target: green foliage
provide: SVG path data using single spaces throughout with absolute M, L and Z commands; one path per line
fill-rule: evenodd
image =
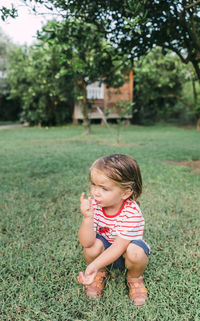
M 51 125 L 61 123 L 70 119 L 72 111 L 74 96 L 82 97 L 81 102 L 85 119 L 87 121 L 89 105 L 86 95 L 86 86 L 91 83 L 97 80 L 102 79 L 106 81 L 107 85 L 120 86 L 123 82 L 123 71 L 129 69 L 130 62 L 124 56 L 123 60 L 116 51 L 97 30 L 96 26 L 90 23 L 85 23 L 80 19 L 67 19 L 61 22 L 55 20 L 48 22 L 38 34 L 38 44 L 27 49 L 17 48 L 10 56 L 8 78 L 11 89 L 10 97 L 20 99 L 23 111 L 21 117 L 33 124 Z
M 87 137 L 82 135 L 82 127 L 67 126 L 60 128 L 20 128 L 1 130 L 0 139 L 0 251 L 1 255 L 0 266 L 1 275 L 0 300 L 1 321 L 48 321 L 85 321 L 128 321 L 132 320 L 143 321 L 199 321 L 199 240 L 199 174 L 184 166 L 168 165 L 164 161 L 199 160 L 199 133 L 195 130 L 186 130 L 169 126 L 142 127 L 138 126 L 126 126 L 122 132 L 122 145 L 114 145 L 114 140 L 103 126 L 95 126 L 92 134 Z M 144 238 L 151 246 L 151 254 L 149 264 L 144 274 L 149 297 L 146 305 L 140 309 L 133 306 L 129 300 L 124 273 L 112 271 L 106 285 L 103 297 L 97 301 L 90 300 L 85 297 L 83 286 L 77 283 L 78 273 L 86 268 L 82 252 L 82 248 L 78 242 L 77 234 L 82 220 L 79 207 L 80 193 L 89 190 L 88 171 L 91 164 L 96 158 L 112 153 L 125 153 L 135 158 L 140 165 L 143 179 L 143 193 L 140 201 L 145 220 L 145 233 Z
M 84 0 L 48 0 L 48 5 L 61 9 L 63 16 L 81 16 L 88 22 L 95 23 L 100 31 L 113 43 L 119 48 L 123 54 L 128 54 L 133 57 L 141 57 L 155 46 L 161 46 L 164 51 L 169 49 L 175 52 L 184 63 L 191 62 L 198 78 L 200 81 L 200 70 L 199 66 L 200 60 L 200 8 L 199 3 L 193 3 L 188 0 L 169 0 L 163 1 L 153 0 L 128 0 L 98 1 Z M 36 0 L 35 2 L 45 2 L 41 0 Z
M 0 30 L 0 97 L 2 97 L 8 94 L 9 88 L 9 86 L 7 80 L 7 62 L 9 53 L 12 49 L 14 47 L 6 35 Z
M 59 75 L 61 69 L 60 62 L 61 49 L 60 46 L 52 47 L 45 42 L 42 42 L 37 45 L 29 48 L 17 48 L 10 57 L 9 62 L 8 80 L 11 88 L 10 93 L 10 97 L 20 99 L 22 107 L 22 112 L 21 117 L 31 124 L 53 125 L 63 123 L 70 120 L 71 118 L 73 98 L 73 82 L 69 76 L 63 75 Z
M 104 36 L 100 33 L 95 25 L 91 23 L 85 23 L 83 18 L 72 18 L 70 19 L 66 19 L 62 22 L 54 21 L 49 22 L 38 35 L 39 40 L 48 42 L 49 45 L 62 47 L 62 53 L 60 59 L 62 66 L 59 74 L 71 74 L 75 75 L 77 86 L 84 79 L 87 85 L 101 78 L 105 79 L 107 85 L 114 85 L 119 87 L 123 82 L 122 78 L 123 76 L 123 71 L 129 69 L 131 65 L 129 61 L 127 61 L 127 57 L 122 58 L 119 54 L 119 52 L 106 41 Z
M 147 55 L 135 63 L 135 69 L 134 67 L 135 75 L 134 98 L 136 112 L 135 112 L 133 120 L 136 122 L 149 124 L 161 120 L 168 120 L 172 117 L 173 118 L 176 113 L 173 108 L 177 100 L 176 95 L 181 94 L 182 86 L 186 77 L 186 69 L 184 69 L 177 57 L 169 53 L 167 56 L 163 56 L 160 48 L 155 48 Z
M 123 101 L 118 101 L 117 100 L 116 105 L 113 110 L 114 111 L 119 115 L 119 119 L 121 122 L 124 118 L 129 117 L 132 115 L 132 109 L 133 103 L 129 101 L 121 100 Z
M 34 3 L 43 3 L 50 9 L 57 8 L 60 14 L 64 19 L 64 25 L 54 22 L 54 26 L 49 26 L 49 40 L 51 41 L 59 35 L 61 42 L 65 42 L 65 50 L 63 57 L 65 61 L 65 65 L 60 72 L 60 76 L 72 67 L 75 73 L 82 93 L 78 95 L 83 97 L 82 103 L 85 116 L 87 119 L 88 107 L 87 100 L 85 96 L 86 80 L 96 80 L 95 75 L 103 73 L 103 77 L 107 79 L 108 83 L 113 85 L 113 80 L 118 75 L 117 85 L 119 85 L 121 80 L 121 66 L 125 65 L 124 61 L 132 63 L 133 59 L 142 57 L 153 48 L 156 46 L 162 47 L 162 53 L 168 55 L 169 49 L 178 55 L 182 62 L 185 64 L 191 63 L 196 76 L 199 82 L 200 76 L 200 70 L 199 66 L 200 60 L 200 7 L 197 2 L 192 2 L 188 0 L 175 1 L 169 0 L 164 1 L 150 0 L 141 1 L 125 0 L 102 1 L 80 0 L 35 0 Z M 157 106 L 161 106 L 160 112 L 156 106 L 149 114 L 152 104 L 151 99 L 149 109 L 139 104 L 137 107 L 138 113 L 136 120 L 142 122 L 141 117 L 143 114 L 146 119 L 150 118 L 154 121 L 164 117 L 174 117 L 171 106 L 175 99 L 164 100 L 157 98 Z M 192 108 L 199 116 L 199 103 L 197 101 Z M 159 89 L 165 87 L 162 80 L 159 80 Z M 69 56 L 66 68 L 66 55 Z M 85 71 L 90 70 L 89 76 Z M 121 60 L 116 57 L 124 57 Z M 172 85 L 174 91 L 173 82 L 168 85 Z M 167 112 L 167 116 L 162 114 Z M 174 92 L 170 95 L 176 95 Z M 69 47 L 73 48 L 73 52 Z
M 194 72 L 192 67 L 191 64 L 188 64 L 187 67 L 187 80 L 183 85 L 183 95 L 184 99 L 188 102 L 188 107 L 195 115 L 198 119 L 200 116 L 200 83 L 197 78 L 195 73 Z
M 110 42 L 114 43 L 116 47 L 120 48 L 122 55 L 127 54 L 133 57 L 141 57 L 155 46 L 161 46 L 164 52 L 169 49 L 175 52 L 185 64 L 191 62 L 198 78 L 200 81 L 200 70 L 199 65 L 200 61 L 200 57 L 199 53 L 200 49 L 200 7 L 198 1 L 182 0 L 169 0 L 163 1 L 153 0 L 127 0 L 98 1 L 86 0 L 35 0 L 34 3 L 41 3 L 51 10 L 55 8 L 59 10 L 61 16 L 65 18 L 75 16 L 76 18 L 81 17 L 86 21 L 96 25 L 98 29 Z M 3 16 L 9 14 L 9 9 Z
M 9 84 L 7 80 L 7 64 L 9 53 L 13 50 L 14 46 L 6 35 L 0 29 L 0 120 L 7 121 L 14 121 L 18 119 L 19 119 L 20 108 L 19 101 L 15 100 L 10 100 L 8 99 L 9 93 L 10 87 L 9 89 Z
M 16 18 L 18 16 L 17 9 L 12 5 L 14 4 L 11 4 L 11 8 L 6 8 L 8 7 L 2 6 L 0 9 L 1 18 L 4 22 L 8 17 Z
M 89 131 L 88 113 L 90 108 L 86 93 L 86 86 L 98 80 L 102 80 L 109 86 L 113 86 L 118 87 L 123 84 L 124 71 L 129 69 L 131 65 L 126 56 L 122 58 L 119 53 L 105 38 L 98 30 L 96 26 L 92 23 L 87 23 L 81 18 L 69 18 L 61 22 L 55 21 L 49 22 L 38 35 L 39 39 L 43 42 L 46 41 L 51 48 L 61 47 L 60 61 L 61 69 L 57 74 L 57 78 L 61 77 L 64 75 L 73 75 L 74 81 L 76 88 L 76 93 L 82 108 L 86 130 Z

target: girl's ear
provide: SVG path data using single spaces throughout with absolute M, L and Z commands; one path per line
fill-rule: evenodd
M 133 193 L 133 190 L 129 188 L 127 189 L 123 192 L 122 198 L 125 200 L 129 198 Z

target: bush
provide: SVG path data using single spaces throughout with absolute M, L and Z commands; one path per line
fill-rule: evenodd
M 11 90 L 10 91 L 10 98 L 20 100 L 21 111 L 21 117 L 32 125 L 56 125 L 65 123 L 72 120 L 73 100 L 73 81 L 72 77 L 65 75 L 58 77 L 57 76 L 60 70 L 59 60 L 60 56 L 60 48 L 58 47 L 53 49 L 47 45 L 45 46 L 33 46 L 28 49 L 26 48 L 17 48 L 9 58 L 9 62 L 8 79 Z
M 183 67 L 179 60 L 179 58 L 171 54 L 164 56 L 163 55 L 160 48 L 155 48 L 145 57 L 136 63 L 135 68 L 135 80 L 134 95 L 135 109 L 136 111 L 133 119 L 134 123 L 147 124 L 152 124 L 158 121 L 164 120 L 167 121 L 171 118 L 176 117 L 177 111 L 173 108 L 177 102 L 177 98 L 171 98 L 170 94 L 175 96 L 180 93 L 182 89 L 183 79 L 185 79 L 185 75 L 186 71 Z

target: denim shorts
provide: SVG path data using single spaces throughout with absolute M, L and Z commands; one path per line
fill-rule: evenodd
M 147 256 L 149 256 L 150 252 L 150 248 L 148 244 L 145 241 L 141 240 L 134 240 L 129 243 L 135 244 L 142 248 Z M 111 264 L 106 267 L 108 268 L 114 268 L 125 269 L 125 260 L 122 255 L 119 258 Z M 105 249 L 109 248 L 112 244 L 113 243 L 108 242 L 104 237 L 98 234 L 96 236 L 97 239 L 101 240 L 103 244 Z

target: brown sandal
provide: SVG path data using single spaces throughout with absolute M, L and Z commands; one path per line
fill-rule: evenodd
M 87 297 L 91 297 L 95 299 L 101 296 L 103 292 L 103 291 L 107 276 L 107 272 L 97 272 L 97 274 L 93 283 L 87 286 L 86 287 L 85 292 Z
M 144 278 L 134 278 L 127 276 L 127 282 L 129 289 L 129 296 L 135 306 L 143 306 L 147 298 L 147 290 L 144 284 Z

